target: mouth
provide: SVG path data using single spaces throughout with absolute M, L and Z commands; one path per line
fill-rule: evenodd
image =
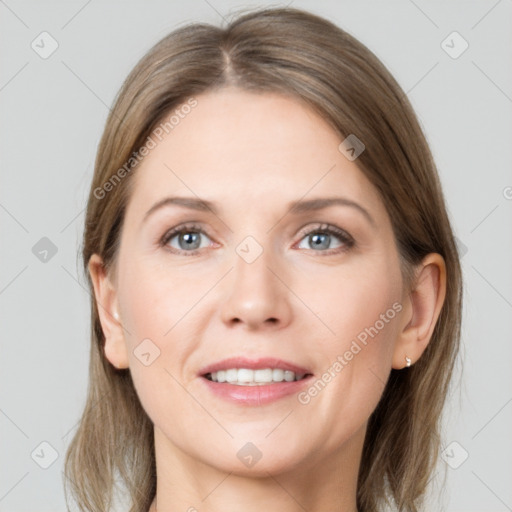
M 200 372 L 200 376 L 212 382 L 229 384 L 241 386 L 261 386 L 277 384 L 287 382 L 294 382 L 303 380 L 313 375 L 308 369 L 301 367 L 290 362 L 274 358 L 269 358 L 249 359 L 241 357 L 234 357 L 219 362 L 202 369 Z
M 264 357 L 256 359 L 249 359 L 245 357 L 232 357 L 204 367 L 200 370 L 198 375 L 204 384 L 209 395 L 228 402 L 236 406 L 247 407 L 259 407 L 292 397 L 303 389 L 313 377 L 313 373 L 308 369 L 287 361 L 270 357 Z

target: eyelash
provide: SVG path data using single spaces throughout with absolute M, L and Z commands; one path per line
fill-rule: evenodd
M 344 247 L 322 251 L 313 251 L 315 252 L 319 252 L 326 256 L 337 253 L 346 252 L 350 249 L 355 246 L 355 241 L 347 232 L 335 226 L 327 224 L 322 224 L 305 232 L 302 230 L 300 240 L 309 235 L 318 233 L 332 235 L 338 238 L 344 245 Z M 173 228 L 165 233 L 158 243 L 160 247 L 166 247 L 169 241 L 177 235 L 193 232 L 194 233 L 200 233 L 208 236 L 208 234 L 203 231 L 199 225 L 195 224 L 187 224 Z M 196 249 L 192 251 L 183 251 L 172 248 L 168 250 L 175 254 L 182 254 L 186 256 L 195 256 L 201 249 Z

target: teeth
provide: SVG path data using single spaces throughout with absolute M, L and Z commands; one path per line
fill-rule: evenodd
M 280 369 L 273 369 L 272 372 L 272 380 L 276 382 L 280 382 L 284 380 L 284 370 Z
M 255 370 L 242 368 L 238 369 L 234 368 L 233 369 L 221 370 L 209 374 L 212 381 L 221 383 L 226 382 L 237 385 L 247 385 L 251 386 L 267 384 L 285 381 L 290 382 L 297 380 L 301 380 L 306 374 L 300 373 L 295 374 L 293 371 L 268 368 Z

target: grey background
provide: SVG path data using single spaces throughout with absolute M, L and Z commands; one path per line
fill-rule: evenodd
M 0 224 L 1 228 L 0 307 L 1 315 L 0 394 L 0 512 L 65 511 L 62 477 L 63 456 L 84 406 L 89 352 L 89 297 L 77 257 L 87 192 L 91 180 L 96 148 L 112 101 L 126 75 L 147 49 L 171 30 L 188 21 L 204 21 L 217 24 L 238 7 L 272 5 L 266 2 L 204 1 L 72 1 L 48 2 L 0 0 L 1 62 L 0 66 L 1 148 Z M 425 130 L 438 165 L 451 218 L 464 255 L 462 261 L 466 286 L 465 295 L 461 385 L 453 385 L 444 422 L 445 443 L 437 474 L 447 471 L 447 489 L 433 493 L 430 510 L 495 512 L 512 510 L 512 374 L 511 370 L 512 276 L 512 122 L 512 1 L 322 1 L 308 2 L 296 0 L 290 4 L 324 15 L 360 39 L 385 63 L 407 93 Z M 43 30 L 49 32 L 60 46 L 45 60 L 30 47 Z M 459 58 L 450 57 L 440 44 L 455 30 L 470 44 Z M 42 237 L 48 237 L 58 250 L 43 263 L 32 250 Z M 46 470 L 40 466 L 51 462 L 52 450 L 41 442 L 50 443 L 58 457 Z

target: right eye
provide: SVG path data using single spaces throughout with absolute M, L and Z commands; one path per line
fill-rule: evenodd
M 194 224 L 192 225 L 185 225 L 174 228 L 166 232 L 160 241 L 161 246 L 169 247 L 173 253 L 186 255 L 196 255 L 198 250 L 201 248 L 201 235 L 207 236 L 199 226 Z M 174 238 L 178 247 L 171 245 Z

